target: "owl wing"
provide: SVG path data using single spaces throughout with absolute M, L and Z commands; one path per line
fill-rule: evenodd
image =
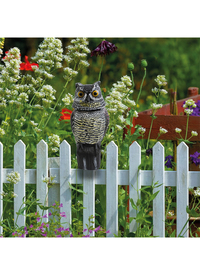
M 106 109 L 105 110 L 105 116 L 106 120 L 105 129 L 104 136 L 106 133 L 108 128 L 109 122 L 109 115 Z
M 71 114 L 71 120 L 70 118 L 72 133 L 74 129 L 74 112 L 75 112 L 74 110 Z

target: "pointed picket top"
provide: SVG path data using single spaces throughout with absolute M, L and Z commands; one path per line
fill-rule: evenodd
M 37 148 L 42 148 L 40 149 L 45 148 L 48 146 L 46 142 L 42 139 L 37 145 Z
M 65 147 L 63 146 L 70 147 L 72 146 L 65 140 L 64 139 L 60 145 L 60 147 Z
M 110 148 L 108 149 L 113 148 L 117 148 L 117 146 L 114 141 L 111 141 L 107 146 L 107 148 Z
M 159 151 L 164 150 L 164 146 L 158 141 L 153 147 L 153 152 L 154 150 Z
M 25 147 L 25 145 L 23 141 L 21 140 L 20 140 L 16 143 L 15 143 L 14 147 Z
M 189 149 L 187 145 L 183 140 L 177 147 L 177 155 L 180 151 L 184 152 L 185 150 L 185 152 L 189 151 Z

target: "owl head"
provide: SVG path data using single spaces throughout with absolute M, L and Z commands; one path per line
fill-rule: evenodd
M 89 111 L 96 110 L 100 109 L 105 106 L 105 102 L 102 95 L 100 87 L 100 81 L 98 81 L 93 84 L 86 84 L 76 83 L 75 86 L 76 86 L 75 95 L 74 101 L 72 106 L 74 109 L 81 110 L 87 110 Z

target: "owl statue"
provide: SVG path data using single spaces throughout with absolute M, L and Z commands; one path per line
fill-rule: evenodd
M 71 126 L 73 134 L 74 135 L 77 149 L 77 154 L 78 168 L 86 170 L 95 170 L 100 168 L 101 160 L 101 142 L 107 130 L 109 122 L 109 116 L 105 107 L 105 102 L 102 95 L 100 87 L 100 81 L 93 84 L 88 84 L 84 85 L 80 83 L 76 83 L 75 98 L 72 106 L 74 109 L 71 115 Z

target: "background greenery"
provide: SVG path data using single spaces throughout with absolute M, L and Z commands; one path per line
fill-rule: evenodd
M 139 90 L 140 85 L 143 74 L 141 67 L 141 59 L 146 59 L 148 63 L 147 72 L 147 76 L 144 83 L 142 95 L 140 103 L 146 103 L 146 97 L 151 94 L 151 89 L 155 86 L 154 79 L 158 74 L 164 74 L 168 81 L 168 88 L 177 88 L 178 95 L 177 93 L 178 100 L 187 96 L 187 88 L 193 86 L 200 87 L 200 38 L 112 38 L 98 38 L 89 38 L 89 46 L 90 50 L 95 49 L 100 42 L 105 39 L 115 44 L 118 49 L 116 53 L 106 56 L 101 79 L 102 83 L 101 87 L 107 87 L 111 88 L 112 84 L 121 79 L 121 76 L 127 74 L 127 65 L 129 62 L 133 62 L 135 66 L 134 72 L 135 90 Z M 28 54 L 31 63 L 30 57 L 34 55 L 39 45 L 43 40 L 43 38 L 6 38 L 4 50 L 6 51 L 13 47 L 17 47 L 20 48 L 22 61 L 24 61 L 24 56 Z M 93 56 L 88 59 L 90 66 L 77 76 L 68 88 L 72 93 L 74 90 L 74 82 L 91 83 L 97 80 L 101 62 L 101 58 Z M 59 91 L 63 85 L 64 81 L 62 76 L 59 77 L 59 69 L 57 75 L 52 81 L 52 84 L 59 93 Z M 72 38 L 58 38 L 62 40 L 63 48 L 67 46 Z M 143 109 L 147 108 L 144 104 Z

